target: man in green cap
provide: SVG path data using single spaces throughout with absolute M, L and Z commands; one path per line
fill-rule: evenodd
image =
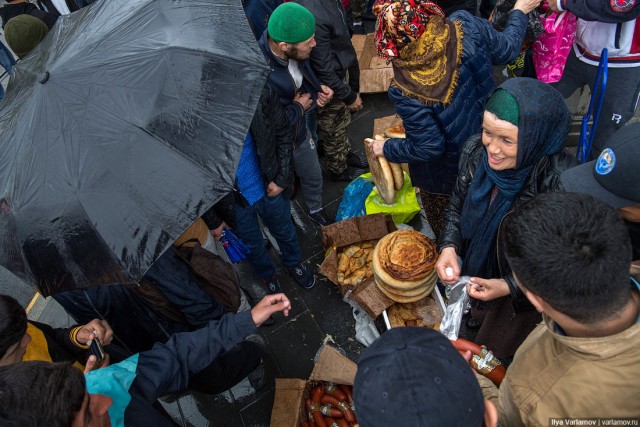
M 323 180 L 316 149 L 316 144 L 307 128 L 305 114 L 317 107 L 321 107 L 328 103 L 333 96 L 333 91 L 328 87 L 320 83 L 312 69 L 308 59 L 313 48 L 316 44 L 314 36 L 316 27 L 315 20 L 310 11 L 296 3 L 284 3 L 277 7 L 270 17 L 267 28 L 259 39 L 259 45 L 271 69 L 268 80 L 276 91 L 288 117 L 294 141 L 294 167 L 299 178 L 310 218 L 323 227 L 333 222 L 324 212 L 322 198 Z

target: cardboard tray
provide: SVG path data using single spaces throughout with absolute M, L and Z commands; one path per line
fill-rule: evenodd
M 325 258 L 320 266 L 320 272 L 331 281 L 338 286 L 343 295 L 354 288 L 353 286 L 340 284 L 337 279 L 337 268 L 338 260 L 337 249 L 364 241 L 373 240 L 377 240 L 397 229 L 390 215 L 382 214 L 374 214 L 372 215 L 360 216 L 341 221 L 322 228 L 323 247 L 327 250 Z
M 432 298 L 436 301 L 436 306 L 440 309 L 441 314 L 443 317 L 446 311 L 446 306 L 441 294 L 437 286 L 435 286 L 433 291 L 428 297 Z M 387 331 L 392 328 L 388 316 L 386 308 L 382 313 L 382 318 Z M 384 332 L 383 330 L 379 332 Z
M 339 384 L 353 385 L 357 368 L 356 364 L 341 354 L 333 347 L 324 345 L 320 350 L 315 363 L 314 368 L 308 380 L 289 378 L 276 378 L 276 387 L 270 425 L 276 427 L 300 427 L 305 410 L 304 404 L 309 395 L 312 388 L 320 381 L 328 381 Z

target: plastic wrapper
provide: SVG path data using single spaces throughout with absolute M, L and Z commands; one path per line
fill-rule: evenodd
M 370 174 L 365 174 L 369 176 L 368 180 L 364 175 L 362 175 L 351 182 L 344 190 L 341 202 L 336 215 L 336 222 L 348 219 L 353 217 L 366 215 L 365 206 L 365 202 L 367 198 L 372 191 L 374 186 Z
M 343 299 L 346 302 L 352 307 L 353 315 L 355 322 L 355 330 L 356 332 L 355 337 L 357 341 L 367 347 L 373 343 L 380 335 L 376 327 L 373 319 L 354 301 L 348 298 L 348 297 L 351 292 L 348 292 Z
M 233 188 L 237 165 L 246 135 L 269 70 L 255 40 L 239 1 L 231 0 L 210 1 L 102 0 L 71 14 L 62 16 L 40 44 L 15 66 L 0 108 L 0 214 L 0 264 L 23 280 L 37 286 L 44 295 L 105 284 L 136 283 L 167 248 L 193 222 Z
M 467 294 L 466 286 L 470 283 L 470 276 L 462 276 L 459 281 L 455 284 L 446 288 L 446 294 L 448 301 L 444 317 L 441 322 L 440 331 L 451 340 L 457 340 L 462 320 L 462 316 L 469 310 L 469 298 Z
M 394 223 L 399 224 L 409 222 L 420 210 L 420 206 L 417 200 L 415 189 L 412 185 L 409 175 L 403 171 L 404 177 L 404 183 L 402 188 L 396 192 L 395 203 L 391 204 L 386 204 L 375 186 L 365 201 L 366 211 L 367 215 L 378 213 L 386 213 L 392 216 Z M 371 173 L 362 175 L 362 177 L 371 178 Z
M 494 28 L 499 31 L 502 31 L 505 27 L 508 21 L 508 17 L 516 2 L 516 0 L 497 0 L 497 1 L 489 19 Z M 526 34 L 523 43 L 523 50 L 526 50 L 544 31 L 543 25 L 540 21 L 540 13 L 537 8 L 527 14 L 528 20 L 528 24 Z
M 545 32 L 538 37 L 533 46 L 532 51 L 533 59 L 538 79 L 546 83 L 553 83 L 559 81 L 562 77 L 568 56 L 572 49 L 572 45 L 576 36 L 577 20 L 576 16 L 566 11 L 559 13 L 552 13 L 541 18 Z

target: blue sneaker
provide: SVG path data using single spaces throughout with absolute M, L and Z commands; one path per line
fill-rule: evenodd
M 280 284 L 276 275 L 275 275 L 269 280 L 262 279 L 263 284 L 265 287 L 266 293 L 270 295 L 276 294 L 281 292 Z
M 300 263 L 293 267 L 286 267 L 288 272 L 295 280 L 300 286 L 306 289 L 311 289 L 315 284 L 315 277 L 312 272 L 308 269 L 301 263 Z

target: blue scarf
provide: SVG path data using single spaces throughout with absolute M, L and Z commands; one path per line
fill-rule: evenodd
M 461 230 L 463 238 L 470 241 L 465 254 L 462 269 L 464 275 L 488 278 L 500 277 L 497 264 L 496 238 L 501 221 L 509 211 L 520 192 L 529 179 L 535 165 L 545 156 L 555 154 L 563 149 L 570 125 L 570 113 L 562 96 L 552 87 L 535 79 L 523 78 L 514 78 L 508 80 L 499 87 L 511 93 L 518 101 L 519 113 L 517 162 L 515 169 L 496 171 L 489 166 L 487 153 L 485 149 L 482 158 L 476 169 L 475 174 L 470 184 L 461 215 Z M 491 202 L 492 191 L 496 186 L 498 190 L 495 199 Z

